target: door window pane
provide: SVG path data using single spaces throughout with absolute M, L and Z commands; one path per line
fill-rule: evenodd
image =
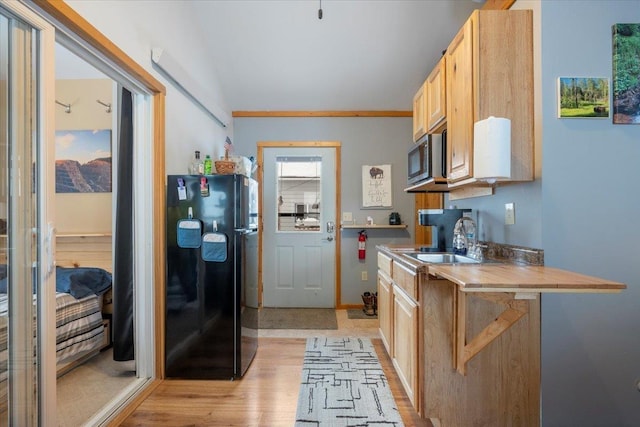
M 321 222 L 320 213 L 321 157 L 317 156 L 306 157 L 302 156 L 278 156 L 276 160 L 277 188 L 277 215 L 278 221 L 277 230 L 281 232 L 319 232 Z

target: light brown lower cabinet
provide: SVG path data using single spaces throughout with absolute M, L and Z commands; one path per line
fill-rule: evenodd
M 422 283 L 422 310 L 424 357 L 422 416 L 436 425 L 458 427 L 474 426 L 472 425 L 540 427 L 540 404 L 539 393 L 540 373 L 540 298 L 521 300 L 527 307 L 527 314 L 520 319 L 466 363 L 466 374 L 460 374 L 455 367 L 455 332 L 458 320 L 455 308 L 464 307 L 465 336 L 458 338 L 469 344 L 476 337 L 486 334 L 485 328 L 494 326 L 503 312 L 509 308 L 510 295 L 503 293 L 484 293 L 460 294 L 458 285 L 446 280 L 438 279 L 429 276 L 429 280 Z M 503 297 L 506 304 L 500 303 Z
M 419 352 L 418 342 L 419 318 L 419 308 L 417 303 L 413 300 L 403 291 L 395 286 L 393 297 L 393 347 L 394 351 L 392 361 L 397 373 L 412 404 L 419 411 L 419 388 L 420 384 L 418 372 L 419 368 L 418 364 Z
M 378 246 L 378 280 L 380 331 L 396 372 L 413 406 L 422 418 L 429 419 L 434 426 L 460 427 L 475 426 L 507 426 L 540 427 L 540 301 L 542 292 L 619 292 L 626 285 L 551 268 L 524 269 L 514 265 L 470 265 L 464 266 L 432 264 L 418 265 L 403 255 L 402 250 L 392 251 Z M 553 282 L 554 288 L 545 287 Z
M 418 413 L 422 413 L 421 395 L 420 391 L 422 386 L 421 373 L 421 315 L 419 301 L 418 275 L 385 255 L 378 253 L 378 315 L 381 338 L 390 357 L 402 384 L 413 406 Z
M 391 279 L 387 275 L 382 272 L 378 272 L 378 316 L 381 339 L 390 357 L 393 357 L 392 344 L 393 344 L 392 315 L 393 295 Z

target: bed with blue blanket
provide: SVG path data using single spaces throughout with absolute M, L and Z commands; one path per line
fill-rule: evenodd
M 90 354 L 96 353 L 104 346 L 105 340 L 102 312 L 103 308 L 103 297 L 112 287 L 112 277 L 110 273 L 100 268 L 87 268 L 83 267 L 73 268 L 56 267 L 56 359 L 59 368 L 67 365 Z M 7 355 L 7 326 L 8 304 L 6 266 L 0 266 L 0 381 L 4 381 L 6 377 Z

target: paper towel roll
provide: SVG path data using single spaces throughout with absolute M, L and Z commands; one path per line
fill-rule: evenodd
M 505 118 L 497 118 L 492 116 L 484 120 L 479 121 L 474 124 L 474 178 L 492 183 L 499 179 L 506 179 L 510 178 L 511 166 L 511 123 L 509 119 Z

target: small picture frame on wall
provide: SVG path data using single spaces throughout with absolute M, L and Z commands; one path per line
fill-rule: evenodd
M 383 165 L 362 165 L 362 208 L 377 209 L 392 208 L 392 202 L 391 164 Z
M 612 26 L 613 80 L 613 124 L 640 124 L 640 23 L 630 24 L 619 23 Z
M 610 109 L 609 96 L 609 82 L 608 78 L 596 77 L 558 77 L 558 118 L 608 118 Z

